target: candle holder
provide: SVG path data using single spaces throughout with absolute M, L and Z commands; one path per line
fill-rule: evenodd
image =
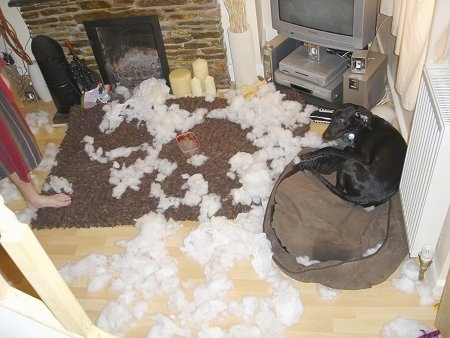
M 419 273 L 418 280 L 423 282 L 426 271 L 428 270 L 432 263 L 433 253 L 433 251 L 429 245 L 425 245 L 419 254 Z

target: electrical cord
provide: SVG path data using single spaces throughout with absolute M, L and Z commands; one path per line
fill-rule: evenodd
M 32 65 L 32 60 L 26 52 L 20 42 L 14 29 L 5 17 L 3 12 L 0 7 L 0 31 L 5 40 L 17 55 L 29 65 Z

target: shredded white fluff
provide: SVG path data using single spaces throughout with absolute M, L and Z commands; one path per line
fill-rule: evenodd
M 127 336 L 127 332 L 139 320 L 148 320 L 151 324 L 147 337 L 197 337 L 201 338 L 244 337 L 282 337 L 287 329 L 299 321 L 304 310 L 299 291 L 283 273 L 273 265 L 271 246 L 262 230 L 265 208 L 274 183 L 287 164 L 294 159 L 303 147 L 324 147 L 320 134 L 310 131 L 303 137 L 294 137 L 291 130 L 309 122 L 309 114 L 317 108 L 310 105 L 303 107 L 297 102 L 283 101 L 283 95 L 271 84 L 261 86 L 255 96 L 247 100 L 237 91 L 229 91 L 225 94 L 230 106 L 209 112 L 199 109 L 191 113 L 175 105 L 165 106 L 170 90 L 162 80 L 150 79 L 145 81 L 131 93 L 124 87 L 119 86 L 114 90 L 125 97 L 125 102 L 112 101 L 104 106 L 105 115 L 99 127 L 105 134 L 113 133 L 121 123 L 138 123 L 145 126 L 154 139 L 153 145 L 144 143 L 135 147 L 120 147 L 106 151 L 97 146 L 93 137 L 86 135 L 83 141 L 85 151 L 91 160 L 110 164 L 110 183 L 114 186 L 113 196 L 119 199 L 127 189 L 140 189 L 141 177 L 156 172 L 157 177 L 149 192 L 149 196 L 159 198 L 158 210 L 149 213 L 136 220 L 137 235 L 133 239 L 117 241 L 116 245 L 124 248 L 122 253 L 110 255 L 93 253 L 75 262 L 69 262 L 58 270 L 70 285 L 79 282 L 81 278 L 88 278 L 87 292 L 92 292 L 107 289 L 118 294 L 117 298 L 109 301 L 101 311 L 96 324 L 102 329 L 122 337 Z M 183 198 L 167 196 L 159 183 L 174 172 L 178 164 L 158 158 L 162 145 L 169 142 L 179 133 L 187 131 L 206 118 L 226 119 L 239 124 L 242 129 L 249 129 L 246 138 L 260 149 L 253 154 L 239 152 L 230 159 L 228 177 L 239 182 L 241 188 L 230 190 L 230 197 L 234 202 L 251 206 L 251 211 L 238 215 L 234 221 L 215 216 L 221 205 L 220 196 L 209 193 L 208 184 L 201 175 L 183 175 L 186 181 L 182 188 L 186 192 Z M 200 207 L 199 224 L 188 233 L 180 250 L 202 268 L 204 280 L 182 280 L 179 276 L 179 261 L 167 250 L 167 242 L 183 225 L 165 217 L 162 213 L 169 208 L 177 208 L 182 204 Z M 249 294 L 238 298 L 229 296 L 235 286 L 228 272 L 239 262 L 247 262 L 261 280 L 266 282 L 270 291 L 267 296 Z M 168 314 L 153 313 L 150 304 L 159 296 L 168 297 Z M 318 291 L 322 299 L 330 301 L 341 292 L 318 284 Z M 136 151 L 145 151 L 147 156 L 126 167 L 121 160 Z M 186 160 L 194 166 L 200 166 L 209 159 L 201 153 Z M 215 326 L 231 317 L 235 324 L 226 329 Z M 297 262 L 306 265 L 318 263 L 306 257 L 298 257 Z M 59 177 L 61 191 L 69 191 L 70 183 Z M 411 288 L 421 292 L 422 288 L 414 284 Z M 208 102 L 214 97 L 205 97 Z M 411 325 L 403 322 L 399 326 Z
M 331 301 L 332 300 L 342 292 L 342 290 L 331 288 L 327 286 L 321 284 L 317 284 L 316 287 L 317 291 L 321 300 Z
M 43 184 L 43 191 L 48 191 L 51 189 L 57 193 L 64 193 L 71 194 L 73 193 L 72 184 L 66 179 L 65 178 L 51 175 L 47 178 L 47 182 Z
M 407 259 L 402 263 L 401 274 L 400 278 L 393 279 L 392 284 L 395 288 L 403 292 L 411 294 L 412 293 L 418 293 L 420 300 L 420 305 L 432 305 L 435 301 L 431 287 L 423 282 L 418 280 L 419 274 L 419 265 L 414 259 L 410 258 L 411 259 Z
M 429 327 L 418 321 L 413 319 L 409 319 L 399 316 L 384 325 L 380 333 L 380 338 L 405 338 L 420 337 L 426 332 L 432 331 Z
M 283 97 L 271 84 L 260 88 L 261 92 L 249 101 L 236 92 L 228 92 L 229 107 L 208 112 L 202 108 L 190 113 L 174 105 L 164 106 L 168 93 L 160 81 L 147 81 L 140 86 L 124 104 L 113 102 L 106 105 L 104 118 L 99 127 L 106 133 L 112 133 L 120 124 L 138 120 L 146 125 L 155 142 L 151 145 L 144 144 L 131 148 L 119 147 L 106 152 L 95 144 L 95 139 L 87 134 L 83 140 L 86 153 L 92 160 L 110 164 L 110 183 L 114 185 L 113 194 L 118 198 L 128 189 L 140 189 L 141 177 L 156 171 L 159 178 L 151 185 L 149 196 L 159 198 L 158 212 L 151 212 L 137 220 L 136 225 L 141 231 L 134 239 L 117 243 L 125 248 L 125 253 L 106 256 L 94 253 L 77 262 L 68 264 L 61 268 L 61 273 L 70 284 L 85 276 L 89 279 L 88 292 L 108 288 L 119 293 L 118 298 L 107 303 L 96 324 L 103 329 L 123 337 L 136 320 L 144 318 L 154 322 L 147 337 L 170 337 L 174 335 L 190 338 L 194 331 L 200 337 L 281 337 L 287 328 L 298 322 L 303 312 L 303 307 L 298 290 L 273 264 L 270 244 L 262 230 L 265 207 L 274 183 L 283 169 L 301 149 L 301 138 L 293 136 L 292 130 L 309 121 L 309 112 L 302 112 L 302 106 L 298 102 L 282 101 Z M 241 188 L 229 192 L 235 202 L 251 205 L 250 212 L 241 214 L 233 221 L 215 215 L 221 207 L 221 196 L 209 193 L 208 184 L 201 174 L 183 175 L 186 183 L 180 188 L 185 191 L 183 199 L 165 195 L 159 182 L 174 172 L 176 164 L 158 158 L 162 145 L 173 139 L 177 133 L 184 132 L 203 121 L 206 115 L 211 118 L 227 119 L 251 130 L 246 137 L 261 149 L 254 154 L 238 153 L 230 160 L 229 176 L 240 182 Z M 187 235 L 180 250 L 200 265 L 205 275 L 205 282 L 183 282 L 179 279 L 177 261 L 167 252 L 166 241 L 181 225 L 165 218 L 161 213 L 170 208 L 176 208 L 181 204 L 200 207 L 199 225 Z M 247 295 L 240 299 L 226 300 L 234 286 L 228 272 L 238 261 L 247 261 L 260 279 L 266 281 L 271 292 L 268 296 Z M 142 301 L 151 301 L 155 296 L 168 295 L 168 308 L 171 315 L 153 314 Z M 149 156 L 125 167 L 121 160 L 136 151 L 146 151 Z M 213 325 L 229 316 L 240 319 L 226 331 Z M 185 160 L 194 166 L 200 166 L 209 159 L 203 154 L 196 154 Z
M 31 130 L 34 135 L 38 135 L 37 134 L 41 128 L 45 130 L 48 134 L 53 132 L 53 128 L 52 124 L 49 123 L 49 113 L 44 110 L 40 110 L 36 112 L 27 113 L 25 116 L 26 121 Z

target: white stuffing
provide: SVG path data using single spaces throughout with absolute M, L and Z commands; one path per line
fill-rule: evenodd
M 383 327 L 380 333 L 381 338 L 414 338 L 422 336 L 424 333 L 432 331 L 429 327 L 418 321 L 413 319 L 409 319 L 399 316 L 386 324 Z
M 106 134 L 112 133 L 122 123 L 138 123 L 145 126 L 154 139 L 153 143 L 130 148 L 120 147 L 106 151 L 96 145 L 94 139 L 88 135 L 83 139 L 84 149 L 91 160 L 110 164 L 110 183 L 114 185 L 113 196 L 119 198 L 129 189 L 139 190 L 142 176 L 157 172 L 157 179 L 150 187 L 149 196 L 159 198 L 158 210 L 149 213 L 136 220 L 137 235 L 132 239 L 119 241 L 115 244 L 123 249 L 121 253 L 109 255 L 93 253 L 75 262 L 69 262 L 59 270 L 64 279 L 72 285 L 84 278 L 88 279 L 87 291 L 92 292 L 107 289 L 118 294 L 117 298 L 109 301 L 102 310 L 96 322 L 97 327 L 123 338 L 139 319 L 152 323 L 146 337 L 197 337 L 201 338 L 282 337 L 287 329 L 299 321 L 304 310 L 299 291 L 287 277 L 273 264 L 271 246 L 262 229 L 265 207 L 275 181 L 288 163 L 294 159 L 302 147 L 323 147 L 320 134 L 310 131 L 302 138 L 293 136 L 292 129 L 309 122 L 309 114 L 315 110 L 314 106 L 303 107 L 297 102 L 283 101 L 283 95 L 271 84 L 261 86 L 255 96 L 248 100 L 236 91 L 227 91 L 228 107 L 207 112 L 203 108 L 191 113 L 176 105 L 166 106 L 165 101 L 170 96 L 169 89 L 162 80 L 150 79 L 145 81 L 131 93 L 124 87 L 118 86 L 114 90 L 125 97 L 125 102 L 113 101 L 104 105 L 105 116 L 98 128 Z M 238 153 L 230 159 L 228 177 L 241 183 L 241 187 L 229 192 L 233 202 L 251 206 L 251 211 L 238 215 L 234 221 L 215 215 L 221 207 L 220 197 L 209 192 L 208 183 L 201 174 L 184 175 L 186 182 L 181 189 L 186 191 L 183 198 L 167 196 L 159 183 L 174 172 L 177 164 L 158 158 L 162 145 L 171 141 L 179 133 L 187 131 L 206 118 L 226 119 L 239 124 L 243 129 L 250 128 L 246 138 L 260 148 L 254 154 Z M 182 227 L 181 223 L 166 218 L 162 213 L 169 208 L 177 208 L 182 204 L 200 207 L 199 223 L 185 237 L 180 250 L 201 267 L 205 278 L 193 281 L 179 279 L 179 260 L 168 251 L 166 243 Z M 247 262 L 259 278 L 267 283 L 269 292 L 266 296 L 250 294 L 230 299 L 234 285 L 229 273 L 237 262 Z M 153 313 L 150 305 L 155 297 L 167 296 L 168 314 Z M 121 160 L 136 151 L 145 151 L 147 156 L 126 167 Z M 339 290 L 317 286 L 322 299 L 330 300 L 339 294 Z M 201 166 L 208 158 L 202 154 L 185 159 L 193 166 Z M 297 257 L 299 264 L 310 265 L 318 262 L 306 257 Z M 215 326 L 231 317 L 234 324 L 226 329 Z M 205 97 L 208 102 L 214 97 Z
M 305 266 L 308 266 L 314 264 L 321 263 L 319 262 L 321 261 L 312 259 L 308 256 L 297 256 L 296 259 L 297 263 L 301 264 Z
M 206 282 L 182 283 L 178 278 L 177 261 L 169 255 L 165 246 L 166 239 L 182 225 L 164 218 L 162 214 L 151 212 L 137 220 L 136 225 L 140 230 L 135 238 L 117 243 L 125 248 L 125 252 L 107 257 L 95 253 L 77 262 L 68 264 L 60 270 L 67 282 L 75 282 L 82 276 L 89 277 L 88 292 L 94 292 L 102 288 L 108 288 L 119 293 L 118 298 L 108 303 L 100 314 L 97 325 L 122 337 L 137 319 L 146 318 L 155 321 L 147 337 L 192 336 L 193 330 L 201 337 L 240 337 L 283 336 L 284 331 L 299 320 L 303 310 L 299 292 L 279 270 L 273 267 L 270 244 L 262 230 L 261 224 L 264 217 L 264 206 L 270 194 L 274 182 L 283 169 L 300 150 L 300 140 L 289 131 L 309 121 L 307 113 L 300 112 L 302 107 L 298 103 L 282 101 L 282 95 L 269 85 L 262 89 L 264 93 L 247 102 L 238 94 L 229 93 L 230 107 L 209 112 L 203 109 L 190 113 L 172 104 L 169 108 L 163 104 L 169 92 L 157 81 L 149 81 L 142 84 L 124 104 L 113 102 L 104 106 L 105 115 L 100 127 L 105 133 L 112 133 L 122 123 L 136 119 L 146 124 L 148 132 L 154 137 L 154 144 L 128 148 L 119 148 L 107 151 L 95 146 L 95 140 L 87 134 L 83 141 L 86 152 L 91 159 L 111 165 L 110 183 L 114 185 L 113 194 L 117 199 L 128 189 L 140 189 L 140 180 L 144 175 L 157 171 L 157 179 L 151 186 L 149 196 L 159 198 L 158 213 L 181 204 L 200 207 L 199 225 L 186 236 L 182 251 L 201 265 L 206 277 Z M 244 127 L 256 126 L 247 136 L 262 149 L 254 154 L 238 153 L 230 162 L 230 175 L 241 183 L 242 187 L 234 192 L 236 202 L 251 205 L 251 212 L 238 215 L 235 221 L 214 216 L 221 207 L 220 196 L 209 193 L 208 184 L 201 174 L 183 175 L 187 182 L 180 188 L 186 191 L 182 199 L 165 195 L 159 182 L 174 172 L 176 164 L 158 158 L 161 146 L 174 138 L 177 133 L 184 132 L 202 122 L 206 113 L 210 118 L 229 118 Z M 260 278 L 266 280 L 273 293 L 266 297 L 246 296 L 241 299 L 226 300 L 234 285 L 227 272 L 241 260 L 248 261 Z M 151 314 L 149 308 L 138 299 L 150 300 L 161 293 L 169 295 L 168 305 L 171 315 Z M 226 332 L 209 323 L 232 314 L 241 320 Z M 148 156 L 128 166 L 122 164 L 120 160 L 135 151 L 147 151 Z M 201 166 L 208 158 L 201 153 L 186 159 L 192 166 Z M 238 310 L 245 305 L 245 311 Z
M 374 254 L 381 248 L 382 244 L 383 243 L 378 243 L 380 244 L 376 244 L 374 247 L 367 249 L 365 253 L 363 253 L 363 257 L 366 257 Z
M 321 284 L 317 284 L 316 287 L 317 291 L 319 295 L 320 299 L 327 301 L 331 301 L 332 300 L 342 292 L 342 290 L 332 288 Z
M 42 190 L 44 191 L 48 191 L 52 190 L 56 192 L 57 193 L 61 193 L 72 194 L 73 192 L 72 185 L 66 178 L 50 175 L 47 180 L 48 182 L 44 183 Z
M 26 114 L 25 117 L 27 123 L 30 128 L 30 129 L 35 136 L 39 131 L 42 127 L 47 133 L 51 133 L 53 132 L 53 128 L 52 124 L 49 123 L 49 114 L 47 111 L 43 110 L 39 110 L 39 111 Z
M 56 156 L 57 155 L 59 151 L 58 147 L 53 143 L 51 142 L 46 145 L 42 155 L 42 159 L 38 166 L 35 170 L 44 172 L 46 171 L 50 171 L 53 167 L 57 165 Z
M 419 265 L 412 258 L 407 259 L 402 263 L 401 274 L 400 278 L 392 279 L 392 285 L 398 290 L 409 294 L 418 293 L 420 300 L 420 305 L 424 306 L 427 305 L 432 305 L 434 302 L 434 297 L 432 291 L 431 286 L 427 285 L 422 281 L 418 281 L 419 273 Z
M 132 94 L 131 94 L 130 90 L 126 87 L 119 84 L 114 88 L 114 92 L 119 95 L 124 96 L 122 97 L 126 100 L 130 98 Z
M 187 163 L 197 167 L 203 165 L 208 159 L 208 157 L 202 154 L 194 154 L 196 155 L 192 155 L 187 161 Z
M 188 176 L 187 174 L 182 177 L 188 179 L 180 188 L 184 190 L 187 190 L 184 197 L 181 201 L 184 204 L 192 207 L 198 205 L 201 201 L 203 196 L 208 195 L 208 182 L 204 180 L 203 175 L 199 174 L 196 174 L 192 176 Z
M 3 198 L 5 204 L 6 203 L 13 201 L 19 200 L 21 199 L 21 195 L 15 184 L 12 183 L 9 179 L 10 178 L 4 178 L 6 179 L 0 181 L 0 194 Z
M 204 221 L 214 216 L 221 207 L 222 206 L 220 198 L 221 197 L 216 194 L 210 193 L 211 194 L 204 195 L 202 198 L 200 205 L 200 212 L 199 219 L 200 221 Z

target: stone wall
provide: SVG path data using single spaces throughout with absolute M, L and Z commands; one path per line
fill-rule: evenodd
M 170 71 L 180 67 L 191 67 L 192 61 L 199 57 L 208 60 L 209 72 L 215 79 L 217 88 L 226 88 L 230 86 L 230 79 L 227 66 L 226 52 L 221 21 L 220 6 L 216 0 L 58 0 L 9 0 L 9 7 L 19 7 L 25 22 L 30 30 L 30 36 L 45 35 L 55 40 L 61 44 L 69 62 L 71 58 L 65 44 L 66 39 L 71 41 L 79 57 L 84 59 L 92 68 L 97 69 L 97 65 L 88 39 L 82 22 L 87 21 L 127 16 L 158 15 Z

